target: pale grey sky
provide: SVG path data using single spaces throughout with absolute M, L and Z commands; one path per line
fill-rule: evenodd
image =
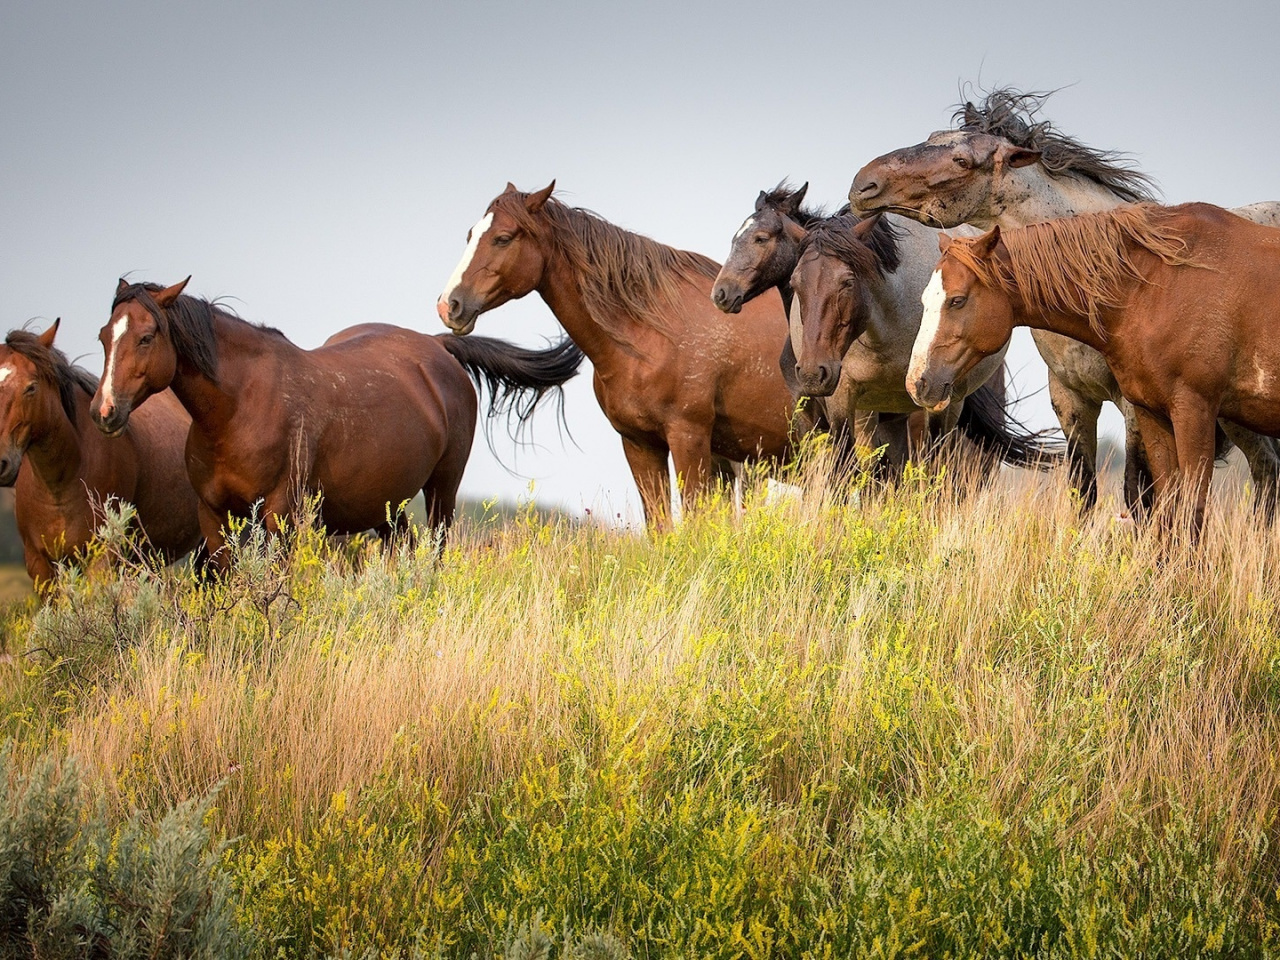
M 0 324 L 63 316 L 62 347 L 96 372 L 102 368 L 96 338 L 119 274 L 168 283 L 192 273 L 191 293 L 232 297 L 243 317 L 279 327 L 306 348 L 353 323 L 378 320 L 439 332 L 433 302 L 462 251 L 466 231 L 508 180 L 531 190 L 556 177 L 565 199 L 659 240 L 721 258 L 757 192 L 786 176 L 811 182 L 810 197 L 836 205 L 862 162 L 946 126 L 961 81 L 1062 89 L 1045 114 L 1093 145 L 1128 151 L 1158 180 L 1170 202 L 1197 199 L 1229 205 L 1280 197 L 1277 171 L 1280 7 L 1272 3 L 729 3 L 300 3 L 64 3 L 7 1 L 0 8 Z M 498 449 L 548 502 L 624 513 L 638 504 L 617 438 L 601 416 L 585 374 L 568 390 L 568 420 L 581 449 L 561 444 L 549 415 L 534 426 L 543 451 L 515 453 L 500 435 Z M 534 344 L 559 334 L 554 318 L 535 295 L 481 317 L 478 332 Z M 505 473 L 479 440 L 462 489 L 467 496 L 522 496 L 528 481 Z M 1043 384 L 1043 365 L 1023 336 L 1009 356 L 1024 390 Z M 1027 406 L 1034 422 L 1051 422 L 1042 395 Z

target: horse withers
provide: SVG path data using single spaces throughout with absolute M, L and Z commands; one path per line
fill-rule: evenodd
M 936 409 L 947 404 L 949 385 L 984 357 L 1006 345 L 1015 325 L 1052 331 L 1099 350 L 1134 409 L 1153 472 L 1157 504 L 1172 502 L 1168 493 L 1179 490 L 1190 496 L 1194 533 L 1201 527 L 1216 449 L 1215 426 L 1218 417 L 1264 436 L 1280 436 L 1280 340 L 1275 335 L 1275 317 L 1280 314 L 1280 233 L 1205 203 L 1176 206 L 1138 205 L 1050 221 L 1017 230 L 995 228 L 977 240 L 941 240 L 942 257 L 924 295 L 925 313 L 907 381 L 920 405 Z
M 41 590 L 53 582 L 57 563 L 78 559 L 100 524 L 103 504 L 112 499 L 132 503 L 143 546 L 170 562 L 193 550 L 200 542 L 196 495 L 186 475 L 182 452 L 191 420 L 173 395 L 166 390 L 113 440 L 93 428 L 89 402 L 99 383 L 89 372 L 72 365 L 54 345 L 58 320 L 41 334 L 13 329 L 0 349 L 0 485 L 15 487 L 15 517 L 29 576 Z
M 342 330 L 315 350 L 301 350 L 278 331 L 246 322 L 207 300 L 184 295 L 186 280 L 168 287 L 120 281 L 101 339 L 106 370 L 91 405 L 99 429 L 113 437 L 123 431 L 148 398 L 169 387 L 192 417 L 185 453 L 186 468 L 199 499 L 199 523 L 211 556 L 222 567 L 227 563 L 223 528 L 230 517 L 248 517 L 259 502 L 269 531 L 297 513 L 299 494 L 321 494 L 321 521 L 333 534 L 376 530 L 385 540 L 398 525 L 387 517 L 421 490 L 432 528 L 446 528 L 452 521 L 458 488 L 470 452 L 477 419 L 477 394 L 469 376 L 498 385 L 501 400 L 536 399 L 575 375 L 582 355 L 567 341 L 544 351 L 525 350 L 499 341 L 432 337 L 391 325 L 368 323 Z M 517 412 L 522 421 L 532 415 L 534 403 L 524 403 Z

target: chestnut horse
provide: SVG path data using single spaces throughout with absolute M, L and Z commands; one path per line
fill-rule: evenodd
M 107 439 L 90 423 L 90 400 L 98 381 L 88 372 L 71 364 L 53 344 L 60 322 L 38 335 L 20 329 L 9 332 L 0 351 L 0 485 L 15 487 L 15 514 L 27 571 L 39 589 L 52 582 L 57 562 L 75 559 L 92 537 L 101 517 L 101 506 L 110 497 L 133 503 L 146 546 L 171 562 L 200 544 L 196 496 L 186 475 L 182 451 L 191 420 L 171 392 L 165 392 L 116 439 Z
M 1221 208 L 1199 203 L 1179 206 L 1135 205 L 1001 232 L 998 226 L 977 240 L 942 240 L 942 258 L 923 298 L 926 310 L 908 379 L 913 396 L 927 408 L 947 403 L 950 383 L 1007 342 L 1015 325 L 1049 330 L 1091 346 L 1103 355 L 1135 411 L 1154 475 L 1158 503 L 1176 482 L 1192 499 L 1194 534 L 1202 523 L 1215 449 L 1215 423 L 1219 417 L 1270 437 L 1280 435 L 1280 339 L 1275 336 L 1276 317 L 1280 315 L 1280 231 L 1254 224 Z
M 477 416 L 476 392 L 467 375 L 501 386 L 504 398 L 537 397 L 567 381 L 576 371 L 582 355 L 568 342 L 544 351 L 529 351 L 486 338 L 470 344 L 451 337 L 433 337 L 386 324 L 364 324 L 345 329 L 314 350 L 301 350 L 278 331 L 248 323 L 208 301 L 181 294 L 188 280 L 167 287 L 119 281 L 110 318 L 100 333 L 106 359 L 105 374 L 92 402 L 94 419 L 108 436 L 122 432 L 148 396 L 170 387 L 193 418 L 185 450 L 186 468 L 199 498 L 199 523 L 211 556 L 226 567 L 223 527 L 229 517 L 246 517 L 260 500 L 269 531 L 296 512 L 299 492 L 321 493 L 321 517 L 329 532 L 350 533 L 373 529 L 386 539 L 395 527 L 390 518 L 399 505 L 422 490 L 431 527 L 447 527 L 452 520 L 457 490 L 470 452 Z M 534 412 L 528 402 L 516 411 L 522 421 Z
M 567 206 L 552 197 L 555 183 L 528 195 L 509 184 L 470 232 L 466 249 L 437 304 L 438 315 L 455 334 L 470 334 L 480 313 L 537 290 L 568 333 L 594 364 L 594 388 L 601 408 L 619 435 L 651 528 L 667 524 L 670 499 L 668 456 L 673 460 L 684 502 L 690 504 L 709 487 L 715 455 L 737 462 L 757 458 L 784 458 L 792 451 L 792 402 L 774 359 L 787 334 L 786 321 L 776 295 L 761 296 L 732 321 L 712 306 L 710 293 L 719 265 L 702 255 L 676 249 L 622 229 L 588 211 Z
M 952 116 L 959 129 L 934 133 L 921 144 L 892 151 L 866 164 L 855 176 L 848 200 L 858 213 L 894 212 L 943 229 L 967 223 L 986 229 L 998 225 L 1004 229 L 1153 199 L 1153 182 L 1114 152 L 1094 149 L 1066 135 L 1038 116 L 1046 96 L 1004 88 L 990 92 L 980 105 L 965 103 Z M 1139 510 L 1146 476 L 1135 417 L 1101 355 L 1088 346 L 1043 330 L 1032 330 L 1032 336 L 1049 369 L 1049 395 L 1066 438 L 1073 477 L 1087 507 L 1096 501 L 1097 422 L 1103 401 L 1111 400 L 1122 410 L 1127 424 L 1125 500 Z M 1228 423 L 1223 427 L 1247 458 L 1256 489 L 1256 502 L 1264 515 L 1271 516 L 1280 476 L 1280 455 L 1274 441 Z M 1256 222 L 1280 226 L 1280 202 L 1239 207 L 1233 212 Z

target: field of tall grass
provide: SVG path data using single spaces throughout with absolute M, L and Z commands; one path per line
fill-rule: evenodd
M 245 529 L 230 576 L 214 584 L 132 560 L 117 523 L 88 573 L 69 575 L 58 598 L 9 608 L 0 674 L 4 795 L 0 802 L 0 952 L 6 956 L 497 957 L 1260 957 L 1280 954 L 1280 723 L 1280 535 L 1254 520 L 1246 495 L 1230 488 L 1217 497 L 1201 547 L 1165 549 L 1106 509 L 1082 518 L 1060 477 L 1009 473 L 961 498 L 947 479 L 914 470 L 897 489 L 824 494 L 818 466 L 801 477 L 805 497 L 772 503 L 754 486 L 741 510 L 714 502 L 660 536 L 528 515 L 459 525 L 438 560 L 428 538 L 406 541 L 384 556 L 372 543 L 329 544 L 306 526 L 278 543 Z M 54 946 L 112 944 L 100 955 Z

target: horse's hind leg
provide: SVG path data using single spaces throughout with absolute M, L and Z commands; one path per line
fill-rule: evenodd
M 1277 479 L 1280 475 L 1280 452 L 1275 439 L 1257 434 L 1236 424 L 1220 421 L 1223 430 L 1231 441 L 1239 448 L 1247 460 L 1254 487 L 1254 510 L 1265 523 L 1270 524 L 1275 520 L 1278 485 Z
M 1048 384 L 1051 403 L 1066 439 L 1070 484 L 1079 491 L 1082 507 L 1088 511 L 1097 504 L 1097 425 L 1102 405 L 1086 397 L 1064 384 L 1051 370 L 1049 375 Z M 1130 442 L 1125 456 L 1131 456 L 1134 444 Z
M 445 453 L 422 488 L 429 529 L 434 533 L 439 530 L 442 542 L 452 524 L 456 509 L 457 493 L 470 453 L 469 437 L 467 442 L 455 441 L 450 443 Z
M 668 470 L 668 450 L 638 443 L 624 436 L 622 440 L 624 452 L 641 497 L 647 526 L 653 530 L 664 530 L 670 525 L 670 480 Z

